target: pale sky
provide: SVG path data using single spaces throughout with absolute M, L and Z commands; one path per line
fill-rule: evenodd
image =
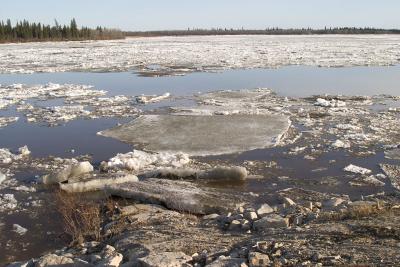
M 389 28 L 400 28 L 400 0 L 279 0 L 273 1 L 265 0 L 160 0 L 46 0 L 1 0 L 0 21 L 9 18 L 13 21 L 25 19 L 52 25 L 55 18 L 61 23 L 67 23 L 72 17 L 76 18 L 78 24 L 91 27 L 99 25 L 126 30 L 153 30 L 220 27 L 229 28 L 263 29 L 267 27 L 296 28 L 307 27 L 318 28 L 339 26 Z

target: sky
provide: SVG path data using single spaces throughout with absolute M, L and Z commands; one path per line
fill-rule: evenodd
M 49 24 L 53 24 L 56 18 L 61 24 L 69 22 L 71 18 L 75 18 L 79 25 L 94 27 L 98 25 L 125 30 L 163 30 L 197 28 L 232 28 L 263 29 L 268 27 L 295 28 L 309 27 L 314 28 L 351 26 L 352 27 L 400 28 L 400 0 L 255 0 L 116 0 L 0 0 L 0 21 L 10 18 L 13 22 L 24 19 Z

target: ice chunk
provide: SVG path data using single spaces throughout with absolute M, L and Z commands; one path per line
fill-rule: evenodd
M 207 170 L 202 170 L 190 168 L 160 168 L 154 171 L 151 171 L 145 175 L 149 177 L 156 177 L 176 179 L 188 178 L 189 179 L 201 179 L 210 181 L 215 182 L 240 182 L 244 181 L 247 177 L 248 173 L 246 168 L 237 166 L 230 167 L 226 166 L 220 166 Z
M 27 156 L 31 154 L 31 152 L 26 145 L 24 146 L 19 148 L 18 150 L 21 156 Z
M 0 172 L 0 184 L 4 181 L 6 180 L 6 175 Z
M 87 161 L 83 162 L 80 162 L 76 164 L 69 165 L 62 169 L 54 173 L 45 175 L 41 177 L 41 182 L 45 184 L 56 184 L 58 183 L 67 181 L 72 178 L 81 176 L 82 175 L 92 172 L 94 169 L 92 165 L 88 162 Z
M 136 101 L 139 103 L 145 104 L 149 103 L 153 103 L 158 102 L 170 97 L 170 93 L 165 93 L 165 94 L 157 96 L 158 95 L 146 95 L 136 96 Z
M 115 196 L 134 199 L 142 202 L 154 204 L 160 204 L 172 209 L 189 212 L 195 214 L 208 214 L 226 212 L 234 209 L 237 204 L 243 202 L 243 198 L 238 195 L 231 195 L 224 192 L 205 187 L 200 187 L 193 183 L 182 181 L 177 181 L 161 179 L 155 179 L 151 178 L 143 181 L 137 182 L 112 185 L 106 188 L 107 192 Z
M 321 98 L 317 98 L 316 102 L 314 104 L 315 106 L 328 107 L 342 107 L 346 106 L 346 103 L 342 101 L 333 99 L 332 100 L 328 100 Z
M 288 131 L 290 124 L 288 117 L 279 115 L 241 115 L 219 116 L 155 115 L 143 115 L 129 123 L 100 133 L 101 135 L 118 139 L 126 142 L 143 145 L 146 150 L 160 152 L 176 153 L 183 152 L 195 156 L 216 155 L 242 152 L 255 149 L 270 147 L 278 144 L 284 134 Z
M 13 224 L 13 231 L 20 235 L 23 235 L 27 233 L 25 232 L 29 231 L 25 228 L 17 224 Z
M 13 194 L 0 194 L 0 212 L 11 211 L 12 211 L 16 209 L 18 205 L 18 203 Z
M 104 190 L 107 186 L 113 185 L 130 182 L 137 182 L 139 181 L 137 177 L 138 176 L 131 175 L 127 175 L 125 176 L 112 178 L 100 179 L 94 179 L 87 181 L 71 183 L 64 184 L 60 184 L 60 188 L 65 191 L 69 193 L 85 192 L 94 191 Z
M 124 154 L 118 154 L 107 162 L 102 163 L 102 168 L 107 169 L 124 169 L 139 172 L 148 170 L 152 170 L 156 168 L 163 167 L 172 167 L 176 168 L 184 166 L 190 162 L 190 159 L 188 155 L 184 153 L 150 153 L 138 150 L 134 150 L 133 152 L 129 152 Z
M 349 141 L 336 140 L 336 141 L 332 143 L 332 147 L 335 148 L 350 148 L 351 145 Z
M 0 128 L 3 127 L 7 126 L 8 125 L 17 121 L 18 121 L 19 117 L 0 117 Z M 1 102 L 1 98 L 0 100 Z
M 345 171 L 354 173 L 359 174 L 365 175 L 366 174 L 370 174 L 372 171 L 368 169 L 351 164 L 344 168 Z

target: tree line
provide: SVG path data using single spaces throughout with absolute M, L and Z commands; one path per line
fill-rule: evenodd
M 326 27 L 322 29 L 303 28 L 295 29 L 269 28 L 260 30 L 238 29 L 217 28 L 209 29 L 195 29 L 179 30 L 157 31 L 132 31 L 124 32 L 125 36 L 177 36 L 200 35 L 302 35 L 325 34 L 400 34 L 400 29 L 385 29 L 369 28 L 370 27 L 361 28 L 351 27 L 331 28 Z
M 42 41 L 55 41 L 78 40 L 86 40 L 119 39 L 124 38 L 124 34 L 120 30 L 114 29 L 110 29 L 99 26 L 94 29 L 87 27 L 78 27 L 76 20 L 72 19 L 69 25 L 60 25 L 55 19 L 55 23 L 53 26 L 35 22 L 31 23 L 26 20 L 16 22 L 14 26 L 10 19 L 5 22 L 0 20 L 0 42 L 19 42 Z

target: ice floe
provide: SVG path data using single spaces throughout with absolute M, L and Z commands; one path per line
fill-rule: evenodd
M 18 121 L 19 117 L 0 117 L 0 128 L 3 127 L 8 126 L 8 125 L 17 121 Z
M 137 102 L 142 104 L 153 103 L 161 101 L 170 97 L 170 93 L 166 93 L 162 95 L 144 95 L 136 96 L 136 100 Z
M 139 117 L 132 122 L 109 130 L 103 131 L 100 134 L 104 136 L 111 137 L 130 143 L 141 144 L 147 151 L 175 153 L 183 152 L 195 156 L 215 155 L 242 152 L 259 148 L 264 148 L 273 146 L 279 143 L 282 137 L 287 131 L 290 126 L 290 121 L 286 116 L 272 115 L 259 115 L 255 116 L 249 115 L 207 116 L 173 115 L 144 115 Z
M 345 171 L 354 173 L 359 174 L 364 174 L 362 175 L 369 174 L 372 172 L 372 171 L 368 169 L 351 164 L 344 168 Z

